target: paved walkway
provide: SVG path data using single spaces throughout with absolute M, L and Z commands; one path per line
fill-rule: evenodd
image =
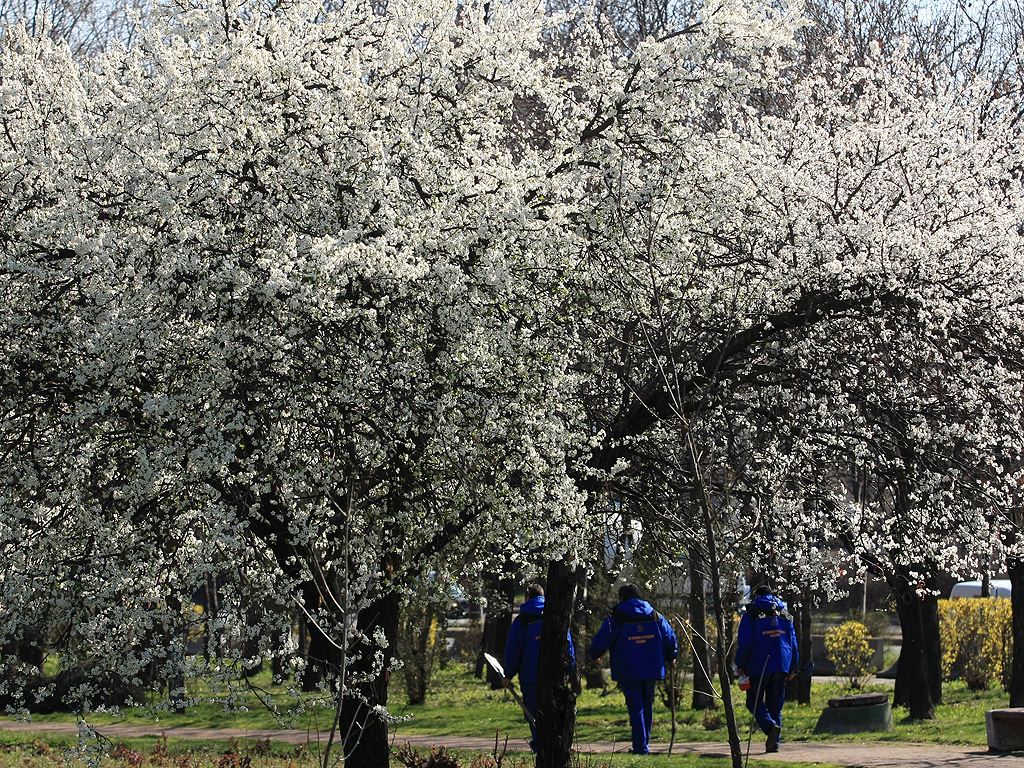
M 990 752 L 985 748 L 881 743 L 859 744 L 808 742 L 784 743 L 778 755 L 765 755 L 762 742 L 752 742 L 749 755 L 752 760 L 773 759 L 809 763 L 833 763 L 851 768 L 1024 768 L 1024 752 L 1007 754 Z M 292 743 L 316 742 L 316 734 L 295 730 L 210 729 L 190 727 L 160 727 L 145 725 L 112 725 L 98 727 L 99 732 L 114 740 L 166 734 L 168 738 L 222 740 L 235 739 L 262 740 L 267 738 Z M 487 753 L 493 749 L 494 739 L 461 737 L 442 737 L 399 734 L 393 737 L 395 746 L 406 744 L 423 747 L 444 745 L 448 748 Z M 0 719 L 0 729 L 69 734 L 77 734 L 77 726 L 65 723 L 29 723 Z M 687 743 L 674 745 L 673 754 L 696 754 L 712 757 L 729 757 L 728 745 L 723 743 Z M 628 743 L 578 743 L 578 752 L 601 754 L 627 751 Z M 667 753 L 667 744 L 652 744 L 652 752 L 658 754 Z M 509 750 L 525 749 L 525 744 L 509 741 Z

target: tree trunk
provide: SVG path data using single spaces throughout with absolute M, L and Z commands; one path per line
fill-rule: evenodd
M 690 589 L 689 602 L 690 624 L 692 632 L 693 691 L 691 705 L 694 710 L 714 709 L 716 705 L 713 682 L 713 672 L 711 664 L 711 648 L 707 640 L 707 608 L 705 598 L 705 581 L 700 558 L 691 548 L 689 562 L 689 571 Z
M 566 681 L 569 673 L 567 633 L 570 629 L 578 582 L 573 569 L 563 562 L 552 561 L 549 566 L 538 670 L 538 689 L 536 710 L 537 752 L 536 768 L 571 768 L 576 713 L 575 698 Z
M 582 609 L 576 613 L 574 624 L 574 641 L 578 637 L 584 640 L 577 645 L 577 669 L 583 679 L 586 688 L 607 691 L 609 683 L 605 668 L 598 662 L 592 661 L 586 651 L 588 641 L 595 636 L 608 613 L 608 603 L 607 598 L 610 585 L 608 574 L 604 567 L 602 552 L 600 562 L 593 563 L 590 569 L 593 573 L 589 578 L 584 576 L 581 594 Z
M 939 634 L 937 600 L 933 595 L 920 596 L 917 591 L 917 584 L 909 581 L 905 574 L 897 573 L 888 580 L 897 598 L 896 603 L 903 639 L 897 670 L 893 701 L 895 705 L 908 707 L 911 719 L 935 719 L 934 705 L 941 703 L 941 660 L 939 646 Z
M 743 768 L 744 762 L 741 743 L 733 705 L 726 646 L 726 612 L 721 590 L 722 576 L 718 561 L 717 542 L 711 500 L 708 493 L 690 426 L 686 425 L 686 444 L 690 467 L 695 486 L 699 491 L 698 499 L 703 519 L 705 544 L 707 556 L 708 574 L 712 587 L 713 608 L 718 630 L 716 634 L 716 655 L 730 750 L 733 768 Z
M 709 556 L 708 560 L 712 590 L 714 613 L 718 629 L 716 643 L 716 657 L 718 661 L 718 672 L 721 688 L 728 735 L 728 740 L 733 768 L 742 768 L 744 762 L 740 737 L 733 704 L 731 682 L 728 670 L 728 651 L 725 644 L 727 635 L 726 610 L 721 592 L 721 573 L 718 565 L 716 544 L 713 535 L 713 529 L 709 506 L 704 507 L 706 534 Z
M 813 655 L 811 595 L 811 590 L 805 586 L 801 591 L 801 603 L 798 610 L 798 625 L 797 629 L 801 671 L 795 679 L 796 687 L 796 701 L 802 705 L 809 705 L 811 701 L 812 661 Z
M 259 633 L 244 640 L 244 654 L 247 661 L 252 659 L 253 665 L 245 667 L 246 675 L 257 675 L 262 671 L 264 663 L 263 652 L 260 641 Z M 246 624 L 250 627 L 260 625 L 263 608 L 250 605 L 246 613 Z
M 308 639 L 308 645 L 305 651 L 306 664 L 301 678 L 301 691 L 306 692 L 316 691 L 328 676 L 330 671 L 337 668 L 341 661 L 341 652 L 322 631 L 315 621 L 303 621 Z M 315 585 L 310 582 L 303 586 L 303 602 L 308 612 L 313 616 L 317 615 L 320 605 L 320 595 Z M 299 652 L 303 653 L 303 646 L 300 642 Z
M 489 653 L 497 659 L 503 659 L 504 650 L 513 619 L 516 584 L 516 580 L 509 578 L 492 578 L 487 580 L 486 589 L 488 597 L 478 665 L 477 678 L 481 677 L 486 669 L 486 678 L 492 690 L 500 690 L 502 686 L 501 676 L 488 665 L 483 663 L 483 653 Z
M 811 677 L 810 664 L 812 653 L 810 597 L 809 589 L 804 588 L 798 593 L 791 593 L 786 596 L 787 601 L 790 606 L 793 617 L 793 622 L 797 637 L 797 644 L 800 661 L 800 671 L 792 680 L 788 680 L 786 684 L 786 701 L 794 700 L 801 704 L 810 704 Z
M 215 658 L 220 659 L 222 655 L 218 637 L 214 633 L 214 626 L 217 622 L 219 607 L 215 580 L 213 576 L 207 576 L 204 585 L 204 617 L 205 657 L 208 662 Z
M 375 673 L 371 680 L 351 686 L 360 696 L 343 696 L 338 712 L 337 735 L 344 748 L 345 764 L 362 768 L 389 768 L 390 754 L 387 723 L 374 712 L 373 708 L 387 705 L 390 668 L 398 633 L 400 599 L 397 593 L 387 594 L 359 612 L 357 627 L 363 635 L 371 639 L 378 629 L 382 630 L 389 646 L 383 649 L 383 667 Z M 363 648 L 359 658 L 352 661 L 346 674 L 371 672 L 375 654 L 379 649 L 370 645 Z M 330 751 L 329 747 L 324 753 L 324 763 L 329 765 Z
M 1011 585 L 1012 633 L 1013 642 L 1012 659 L 1012 669 L 1010 685 L 1010 707 L 1024 707 L 1024 559 L 1015 559 L 1010 564 L 1009 574 Z

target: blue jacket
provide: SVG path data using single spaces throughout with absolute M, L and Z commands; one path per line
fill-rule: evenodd
M 748 607 L 740 621 L 737 636 L 736 668 L 743 670 L 750 678 L 781 672 L 789 674 L 796 671 L 799 665 L 799 654 L 795 630 L 785 602 L 770 594 L 758 596 Z
M 629 599 L 619 604 L 613 612 L 604 622 L 592 642 L 589 652 L 592 659 L 596 660 L 607 650 L 611 650 L 611 679 L 618 681 L 630 681 L 664 679 L 666 663 L 673 661 L 678 653 L 676 635 L 669 624 L 648 602 L 637 599 Z
M 513 621 L 506 644 L 503 666 L 506 678 L 511 678 L 518 673 L 520 685 L 536 685 L 543 614 L 545 599 L 542 595 L 528 600 L 521 606 L 519 616 Z M 570 666 L 575 667 L 574 647 L 571 636 L 567 634 Z

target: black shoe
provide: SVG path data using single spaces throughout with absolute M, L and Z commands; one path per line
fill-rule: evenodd
M 777 725 L 773 725 L 770 729 L 767 736 L 765 747 L 767 753 L 774 753 L 778 752 L 781 732 L 781 728 Z

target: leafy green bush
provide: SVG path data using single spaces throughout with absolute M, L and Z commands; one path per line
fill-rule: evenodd
M 875 610 L 866 612 L 861 618 L 859 610 L 854 612 L 857 616 L 851 615 L 850 619 L 854 621 L 859 621 L 866 627 L 869 637 L 878 637 L 884 635 L 889 629 L 891 624 L 889 612 Z
M 861 688 L 871 676 L 873 652 L 868 642 L 868 630 L 862 623 L 855 621 L 848 621 L 827 631 L 825 637 L 826 656 L 835 664 L 837 676 L 844 677 L 851 688 Z
M 398 637 L 398 651 L 403 664 L 402 668 L 409 704 L 421 704 L 426 701 L 432 675 L 441 657 L 446 650 L 443 634 L 443 617 L 436 605 L 428 603 L 410 603 L 403 608 Z
M 938 601 L 943 676 L 947 680 L 962 679 L 971 690 L 983 690 L 988 688 L 994 679 L 999 679 L 1004 688 L 1008 688 L 1012 647 L 1012 620 L 1010 600 L 990 597 Z

